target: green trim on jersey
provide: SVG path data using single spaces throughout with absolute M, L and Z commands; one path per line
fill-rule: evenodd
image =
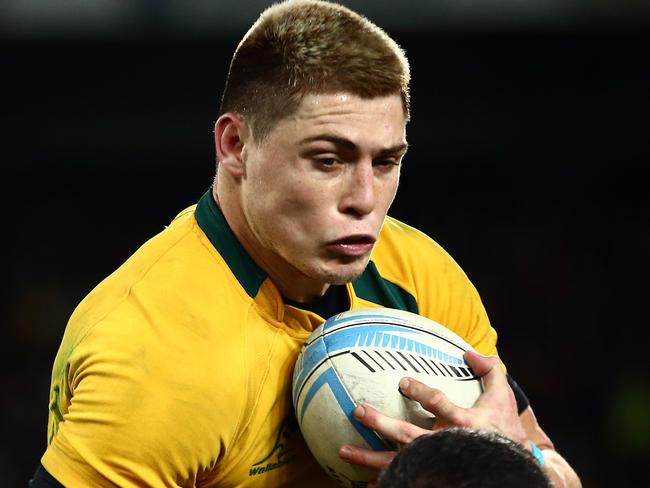
M 310 453 L 295 423 L 291 393 L 293 366 L 304 343 L 325 317 L 303 308 L 285 304 L 274 284 L 238 241 L 209 192 L 196 205 L 182 212 L 161 233 L 149 240 L 80 303 L 69 320 L 52 371 L 48 424 L 48 446 L 41 465 L 64 486 L 118 486 L 123 488 L 184 486 L 330 488 L 335 484 Z M 478 293 L 456 262 L 428 236 L 390 217 L 386 218 L 365 272 L 344 290 L 351 309 L 383 306 L 416 312 L 450 328 L 482 354 L 496 355 L 496 333 L 491 327 Z
M 267 277 L 267 273 L 256 264 L 234 235 L 227 222 L 222 212 L 215 202 L 212 194 L 209 190 L 200 198 L 195 211 L 195 217 L 200 227 L 207 236 L 215 248 L 223 258 L 239 282 L 251 298 L 255 298 L 261 285 Z
M 256 264 L 232 232 L 222 212 L 215 202 L 212 194 L 209 190 L 202 196 L 197 205 L 195 212 L 197 222 L 217 251 L 221 254 L 235 276 L 250 297 L 255 298 L 264 280 L 268 277 L 267 273 Z M 371 260 L 362 275 L 352 283 L 357 295 L 362 298 L 382 306 L 418 313 L 418 307 L 415 297 L 400 287 L 382 277 Z
M 382 277 L 376 267 L 373 261 L 369 261 L 368 265 L 361 276 L 353 282 L 354 291 L 359 297 L 385 307 L 398 309 L 418 313 L 418 305 L 415 297 L 400 287 Z

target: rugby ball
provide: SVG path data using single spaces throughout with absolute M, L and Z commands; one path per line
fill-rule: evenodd
M 321 466 L 343 487 L 365 486 L 365 482 L 377 478 L 376 471 L 346 463 L 339 458 L 338 451 L 341 445 L 346 444 L 377 450 L 388 450 L 393 448 L 389 442 L 357 421 L 352 412 L 359 403 L 368 403 L 386 415 L 411 422 L 424 428 L 431 428 L 435 417 L 417 403 L 400 394 L 398 386 L 400 379 L 406 376 L 412 377 L 432 387 L 442 390 L 452 402 L 463 407 L 471 407 L 483 391 L 481 380 L 476 377 L 464 360 L 463 353 L 472 347 L 451 330 L 423 316 L 400 310 L 384 308 L 366 308 L 345 312 L 332 317 L 315 329 L 303 346 L 297 360 L 293 374 L 292 397 L 297 420 L 308 447 Z

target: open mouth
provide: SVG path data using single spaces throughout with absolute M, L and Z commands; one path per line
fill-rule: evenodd
M 375 240 L 372 236 L 368 235 L 356 235 L 354 236 L 350 236 L 334 241 L 334 244 L 352 245 L 367 244 L 374 244 Z

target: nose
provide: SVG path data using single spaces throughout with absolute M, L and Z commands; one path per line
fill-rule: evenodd
M 342 213 L 350 214 L 359 217 L 365 216 L 373 211 L 375 207 L 375 182 L 373 165 L 371 161 L 360 161 L 349 167 L 348 174 L 344 184 L 345 186 L 343 196 L 340 201 L 340 209 Z

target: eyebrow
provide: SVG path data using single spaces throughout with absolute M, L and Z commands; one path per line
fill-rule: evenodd
M 343 137 L 330 134 L 321 134 L 301 139 L 300 144 L 319 141 L 326 141 L 342 147 L 350 151 L 359 152 L 359 148 L 355 143 L 348 139 Z M 397 154 L 405 154 L 408 149 L 408 143 L 401 143 L 394 146 L 382 149 L 378 153 L 378 157 Z

